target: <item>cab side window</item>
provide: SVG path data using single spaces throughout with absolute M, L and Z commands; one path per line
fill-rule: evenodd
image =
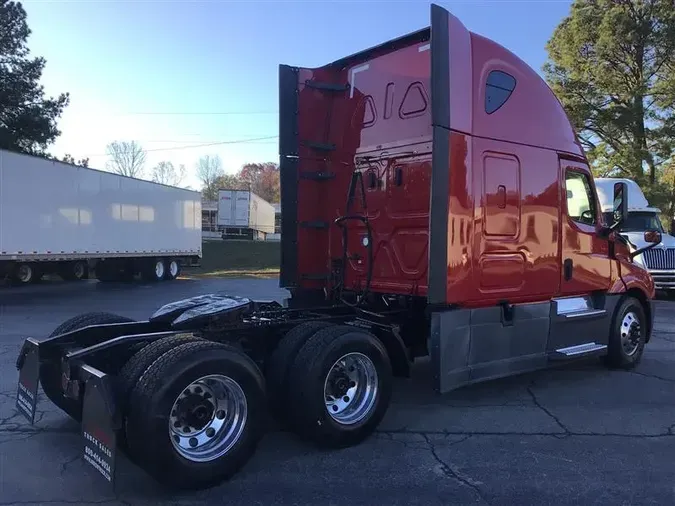
M 578 223 L 589 225 L 596 225 L 596 203 L 593 194 L 589 176 L 585 173 L 569 170 L 566 173 L 566 179 L 567 211 L 569 218 Z

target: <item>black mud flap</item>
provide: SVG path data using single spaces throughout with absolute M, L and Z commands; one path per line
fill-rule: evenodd
M 82 433 L 84 441 L 83 454 L 84 460 L 91 466 L 112 485 L 114 485 L 116 456 L 116 429 L 120 425 L 117 421 L 113 389 L 111 378 L 101 371 L 85 365 L 81 370 L 87 377 L 84 394 L 82 424 Z
M 27 419 L 31 425 L 34 424 L 37 401 L 37 393 L 39 382 L 40 367 L 39 352 L 39 343 L 30 338 L 25 341 L 17 362 L 17 367 L 19 370 L 19 378 L 17 391 L 16 406 L 17 411 Z

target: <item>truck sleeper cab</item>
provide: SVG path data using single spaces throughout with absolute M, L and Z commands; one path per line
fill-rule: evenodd
M 280 284 L 292 293 L 284 305 L 225 294 L 209 294 L 169 303 L 140 323 L 108 312 L 82 315 L 63 323 L 45 341 L 27 339 L 18 358 L 17 410 L 34 421 L 38 380 L 49 399 L 83 425 L 85 460 L 110 482 L 114 479 L 115 450 L 118 446 L 132 461 L 159 481 L 175 487 L 204 488 L 231 477 L 250 459 L 262 435 L 267 408 L 284 427 L 322 447 L 340 448 L 360 443 L 375 430 L 389 407 L 394 376 L 408 376 L 413 358 L 429 354 L 436 389 L 442 393 L 466 384 L 546 367 L 553 361 L 603 355 L 612 367 L 632 368 L 638 363 L 652 330 L 654 282 L 615 231 L 626 215 L 625 183 L 614 186 L 615 226 L 604 227 L 593 179 L 582 150 L 559 102 L 538 75 L 505 48 L 469 31 L 444 9 L 431 5 L 431 27 L 316 69 L 280 66 L 280 159 L 283 233 Z M 660 241 L 659 233 L 649 230 L 644 239 L 652 246 Z
M 549 360 L 605 352 L 618 326 L 616 309 L 630 296 L 638 306 L 646 341 L 651 331 L 653 283 L 646 271 L 630 261 L 624 244 L 615 242 L 615 233 L 602 233 L 601 213 L 589 165 L 563 108 L 544 81 L 520 59 L 496 43 L 471 32 L 442 8 L 433 6 L 431 27 L 317 69 L 280 67 L 280 136 L 283 218 L 281 285 L 304 299 L 327 296 L 365 301 L 390 298 L 425 308 L 431 315 L 428 329 L 408 325 L 402 337 L 413 348 L 418 337 L 428 331 L 428 350 L 436 369 L 436 387 L 441 393 L 460 385 L 546 366 Z

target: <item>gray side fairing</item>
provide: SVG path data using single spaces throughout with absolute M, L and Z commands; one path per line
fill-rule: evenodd
M 149 319 L 150 322 L 170 323 L 173 328 L 193 328 L 210 320 L 215 317 L 227 316 L 236 319 L 253 308 L 254 302 L 247 298 L 224 294 L 206 294 L 177 301 L 167 304 L 158 309 Z
M 429 347 L 433 371 L 435 389 L 442 393 L 470 384 L 546 368 L 552 360 L 577 358 L 603 352 L 608 342 L 612 318 L 620 296 L 611 295 L 592 299 L 596 307 L 588 310 L 589 318 L 564 318 L 558 315 L 559 307 L 557 300 L 512 306 L 512 317 L 505 320 L 503 309 L 499 306 L 475 309 L 455 309 L 432 313 Z M 589 352 L 567 354 L 558 348 L 583 348 L 584 343 L 594 343 Z M 598 310 L 603 310 L 601 316 Z

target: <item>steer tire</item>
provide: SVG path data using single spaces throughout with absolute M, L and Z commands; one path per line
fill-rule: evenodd
M 52 359 L 41 364 L 40 369 L 40 381 L 44 392 L 48 399 L 72 418 L 79 422 L 82 420 L 82 399 L 78 400 L 65 397 L 63 393 L 61 378 L 61 365 L 59 361 Z M 93 312 L 79 315 L 67 320 L 61 324 L 50 334 L 50 338 L 62 334 L 83 328 L 92 325 L 97 325 L 132 322 L 132 319 L 115 314 L 103 312 Z
M 293 328 L 285 334 L 271 355 L 266 364 L 266 380 L 268 396 L 268 403 L 270 411 L 280 425 L 286 429 L 290 428 L 290 421 L 288 408 L 289 396 L 289 382 L 290 372 L 298 352 L 309 338 L 318 331 L 330 326 L 330 323 L 317 321 L 303 323 Z
M 125 425 L 128 449 L 133 461 L 164 486 L 180 489 L 203 489 L 217 484 L 229 478 L 241 469 L 253 455 L 264 431 L 266 412 L 264 377 L 254 362 L 242 352 L 228 345 L 207 341 L 186 343 L 170 349 L 148 367 L 132 390 Z M 180 405 L 174 412 L 174 403 L 190 384 L 208 375 L 223 375 L 234 381 L 240 388 L 245 400 L 246 412 L 241 411 L 238 418 L 243 420 L 240 434 L 223 454 L 202 462 L 186 458 L 176 450 L 172 441 L 170 420 L 172 415 L 179 416 Z M 192 412 L 218 399 L 218 390 L 213 385 L 192 392 L 205 397 L 200 399 L 184 397 L 181 402 L 185 406 L 194 402 Z M 222 410 L 226 427 L 231 412 L 228 408 L 227 414 Z M 212 409 L 206 418 L 210 419 L 219 412 Z M 229 392 L 224 399 L 234 399 L 235 395 Z M 217 433 L 208 437 L 214 440 L 218 437 Z M 206 428 L 202 427 L 202 433 L 206 436 Z
M 328 448 L 343 448 L 356 445 L 371 435 L 379 424 L 387 411 L 391 398 L 393 378 L 392 367 L 385 347 L 374 335 L 360 328 L 344 325 L 336 325 L 318 331 L 308 339 L 296 357 L 290 376 L 290 405 L 288 409 L 292 413 L 294 429 L 299 436 L 312 442 L 318 446 Z M 372 376 L 378 391 L 370 403 L 364 403 L 370 407 L 364 410 L 360 419 L 348 422 L 335 420 L 329 412 L 325 402 L 324 386 L 328 383 L 328 373 L 337 362 L 346 355 L 355 353 L 359 357 L 367 357 L 377 374 Z
M 606 365 L 611 368 L 629 370 L 637 366 L 642 357 L 646 341 L 648 324 L 643 306 L 638 300 L 632 297 L 626 297 L 617 308 L 611 326 L 608 345 L 608 353 L 605 358 Z M 633 342 L 624 346 L 624 335 L 634 329 Z

